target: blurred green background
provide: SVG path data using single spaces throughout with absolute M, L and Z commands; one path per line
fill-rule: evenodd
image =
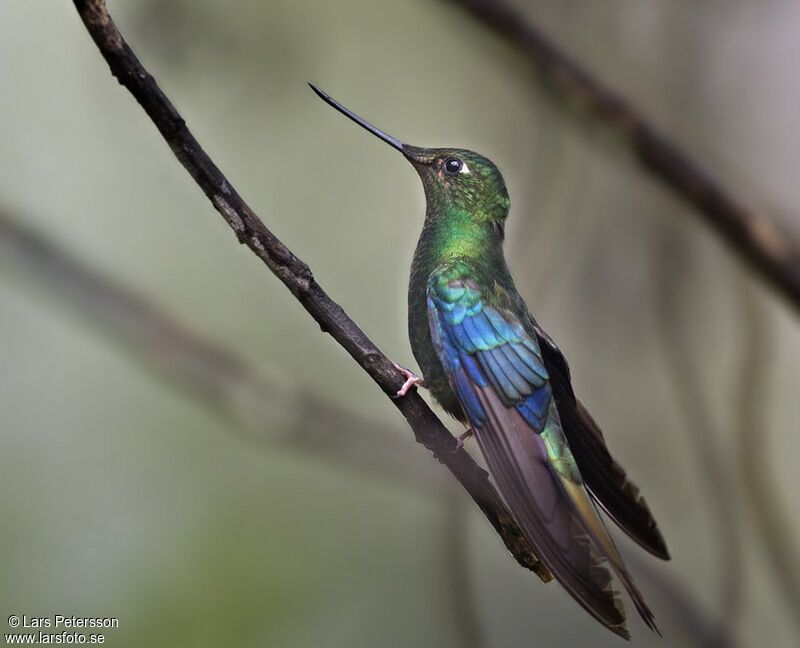
M 0 2 L 0 206 L 7 225 L 0 225 L 0 516 L 0 625 L 9 614 L 119 617 L 106 642 L 115 646 L 619 646 L 556 585 L 545 586 L 514 563 L 482 516 L 413 437 L 390 402 L 227 229 L 131 97 L 111 77 L 70 2 Z M 181 112 L 198 139 L 272 230 L 311 266 L 323 286 L 393 360 L 414 367 L 406 336 L 405 293 L 408 268 L 425 207 L 419 180 L 402 158 L 322 104 L 304 84 L 311 80 L 393 135 L 418 146 L 466 145 L 491 157 L 504 172 L 513 203 L 506 250 L 518 284 L 540 323 L 553 334 L 571 362 L 576 388 L 603 427 L 612 451 L 643 490 L 670 545 L 673 561 L 660 566 L 625 539 L 619 542 L 658 618 L 664 639 L 650 635 L 627 604 L 635 646 L 721 645 L 727 639 L 740 645 L 797 646 L 798 615 L 781 587 L 744 487 L 752 456 L 763 457 L 786 544 L 800 533 L 798 489 L 800 341 L 795 314 L 745 269 L 683 203 L 640 171 L 607 134 L 576 119 L 538 85 L 531 67 L 506 44 L 452 5 L 444 2 L 139 0 L 109 4 L 122 32 Z M 796 2 L 583 1 L 517 3 L 553 37 L 633 101 L 740 195 L 799 235 L 800 4 Z M 14 238 L 21 223 L 40 244 Z

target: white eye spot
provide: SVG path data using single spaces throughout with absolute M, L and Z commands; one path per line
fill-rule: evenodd
M 462 166 L 459 172 L 460 174 L 464 174 L 468 175 L 471 173 L 466 163 L 462 163 Z

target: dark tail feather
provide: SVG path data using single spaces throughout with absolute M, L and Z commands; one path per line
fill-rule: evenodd
M 668 561 L 670 557 L 665 541 L 647 504 L 637 488 L 628 478 L 624 470 L 613 458 L 609 452 L 600 429 L 587 410 L 576 397 L 572 389 L 569 368 L 563 355 L 550 338 L 542 331 L 537 329 L 538 339 L 545 364 L 549 373 L 562 427 L 586 485 L 593 498 L 622 530 L 645 549 L 657 557 Z
M 669 560 L 670 556 L 665 541 L 645 500 L 635 485 L 628 479 L 624 470 L 612 457 L 605 444 L 600 429 L 582 403 L 576 399 L 574 414 L 562 419 L 564 430 L 580 471 L 593 498 L 625 533 L 650 553 L 664 560 Z
M 630 638 L 625 623 L 624 609 L 612 585 L 610 573 L 594 547 L 585 525 L 575 512 L 572 502 L 548 462 L 547 453 L 542 440 L 528 425 L 516 409 L 505 407 L 490 389 L 476 388 L 478 397 L 488 417 L 487 423 L 475 431 L 478 442 L 501 492 L 541 560 L 575 600 L 602 624 L 623 638 Z

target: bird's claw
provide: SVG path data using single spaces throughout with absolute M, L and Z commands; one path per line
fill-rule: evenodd
M 453 451 L 453 455 L 454 454 L 464 447 L 465 441 L 471 437 L 472 437 L 474 433 L 472 428 L 468 428 L 465 432 L 456 437 L 457 441 L 456 447 Z
M 424 379 L 398 364 L 395 363 L 394 366 L 406 379 L 400 390 L 397 391 L 395 398 L 399 398 L 405 396 L 412 387 L 426 387 Z

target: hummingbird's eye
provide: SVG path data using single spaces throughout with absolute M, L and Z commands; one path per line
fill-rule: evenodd
M 462 161 L 456 158 L 448 158 L 444 163 L 444 169 L 447 174 L 452 175 L 456 175 L 460 173 L 462 169 L 463 165 Z

